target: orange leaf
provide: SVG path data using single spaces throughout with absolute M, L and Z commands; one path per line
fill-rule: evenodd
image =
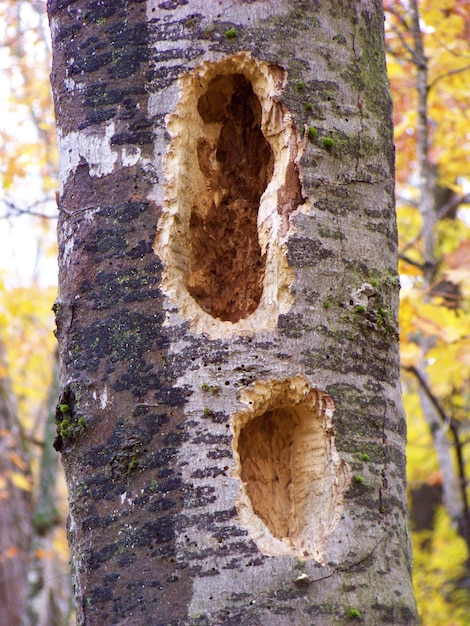
M 14 557 L 18 554 L 19 550 L 16 546 L 12 546 L 5 551 L 4 556 L 9 559 Z
M 9 452 L 8 455 L 9 460 L 20 469 L 24 471 L 27 469 L 27 465 L 23 459 L 17 454 L 13 452 Z
M 54 558 L 54 552 L 51 550 L 46 550 L 39 548 L 35 550 L 35 556 L 39 559 L 52 558 L 50 559 Z
M 452 253 L 445 256 L 445 260 L 447 265 L 452 269 L 470 269 L 470 240 L 464 240 L 459 246 L 456 251 Z

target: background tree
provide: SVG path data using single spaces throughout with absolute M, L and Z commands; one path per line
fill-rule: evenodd
M 468 496 L 468 428 L 469 332 L 468 311 L 469 247 L 468 209 L 469 151 L 467 109 L 468 96 L 470 7 L 467 2 L 453 1 L 441 3 L 427 0 L 420 3 L 386 2 L 388 26 L 389 73 L 394 93 L 397 153 L 398 211 L 401 236 L 401 273 L 404 285 L 401 309 L 402 359 L 405 370 L 404 386 L 410 429 L 409 449 L 412 511 L 420 512 L 420 519 L 413 515 L 415 528 L 421 532 L 415 536 L 415 584 L 423 623 L 444 622 L 450 610 L 455 623 L 466 623 L 469 617 L 468 574 L 468 550 L 470 539 L 470 516 Z M 433 514 L 441 500 L 462 541 L 457 540 L 439 512 L 433 533 Z M 420 425 L 422 415 L 431 433 L 426 435 Z M 428 455 L 433 446 L 436 455 Z M 451 549 L 454 559 L 447 558 Z
M 71 609 L 67 567 L 68 555 L 65 533 L 66 495 L 61 475 L 57 470 L 57 456 L 51 446 L 53 438 L 48 441 L 45 426 L 48 414 L 54 423 L 54 412 L 50 412 L 46 401 L 54 367 L 53 317 L 50 310 L 55 293 L 56 269 L 55 220 L 57 213 L 54 195 L 57 162 L 52 104 L 48 78 L 50 50 L 45 2 L 6 0 L 0 2 L 1 73 L 0 124 L 0 239 L 0 333 L 5 350 L 2 354 L 2 422 L 0 438 L 2 457 L 0 472 L 1 498 L 1 538 L 0 563 L 2 624 L 44 625 L 59 624 L 63 626 Z M 54 391 L 54 410 L 57 395 Z M 41 466 L 41 480 L 37 474 Z
M 48 6 L 53 42 L 53 87 L 60 148 L 59 291 L 56 308 L 61 367 L 56 446 L 62 453 L 70 496 L 70 537 L 79 623 L 147 623 L 150 615 L 161 623 L 285 624 L 359 618 L 365 623 L 417 623 L 411 587 L 404 484 L 404 420 L 400 399 L 396 318 L 398 296 L 390 100 L 384 65 L 382 5 L 378 2 L 320 4 L 308 2 L 207 3 L 202 13 L 194 2 L 50 0 Z
M 30 509 L 31 505 L 30 496 L 31 487 L 28 474 L 28 463 L 24 453 L 16 408 L 8 377 L 3 348 L 0 345 L 0 452 L 0 500 L 2 504 L 0 508 L 0 619 L 2 623 L 9 624 L 20 623 L 24 615 L 25 600 L 27 591 L 26 576 L 28 569 L 28 560 L 31 518 Z
M 39 281 L 41 267 L 43 272 L 48 269 L 54 275 L 55 267 L 53 261 L 49 267 L 44 262 L 47 256 L 53 260 L 56 249 L 53 230 L 50 226 L 50 217 L 56 217 L 54 195 L 56 184 L 57 158 L 55 130 L 50 88 L 48 84 L 50 53 L 47 19 L 44 1 L 2 0 L 0 4 L 0 34 L 3 44 L 0 62 L 2 71 L 2 116 L 0 125 L 1 165 L 0 218 L 1 232 L 9 235 L 12 241 L 5 240 L 3 253 L 11 255 L 9 264 L 11 272 L 14 258 L 22 279 L 28 271 Z M 47 284 L 42 275 L 42 282 Z

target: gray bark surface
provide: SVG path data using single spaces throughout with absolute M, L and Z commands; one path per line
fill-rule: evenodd
M 60 149 L 59 294 L 55 307 L 61 364 L 61 391 L 57 411 L 57 449 L 61 451 L 70 498 L 69 528 L 78 624 L 214 625 L 327 625 L 357 619 L 366 624 L 417 624 L 411 581 L 405 486 L 405 423 L 400 394 L 397 318 L 398 290 L 391 105 L 384 60 L 381 2 L 253 2 L 48 0 L 53 45 L 53 85 Z M 256 214 L 258 201 L 275 208 L 263 222 Z M 220 291 L 209 281 L 216 274 Z

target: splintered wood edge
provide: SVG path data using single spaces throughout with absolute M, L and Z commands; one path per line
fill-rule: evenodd
M 335 529 L 342 515 L 344 495 L 351 483 L 351 471 L 347 463 L 340 458 L 336 449 L 332 418 L 335 408 L 333 399 L 322 391 L 313 387 L 305 376 L 301 374 L 294 377 L 278 380 L 256 381 L 252 387 L 242 392 L 239 399 L 249 407 L 230 416 L 233 435 L 232 447 L 236 465 L 234 477 L 240 479 L 240 494 L 237 505 L 240 522 L 248 531 L 261 553 L 268 555 L 289 555 L 304 559 L 314 559 L 324 565 L 328 539 Z M 240 433 L 253 419 L 282 410 L 283 415 L 292 415 L 293 419 L 284 419 L 285 428 L 299 428 L 297 435 L 288 434 L 288 438 L 293 439 L 290 467 L 281 467 L 275 459 L 276 471 L 282 479 L 284 473 L 291 493 L 286 496 L 291 515 L 289 536 L 276 536 L 275 514 L 285 515 L 285 510 L 276 512 L 277 503 L 270 485 L 264 486 L 263 469 L 266 465 L 266 452 L 270 433 L 261 433 L 263 454 L 257 466 L 257 452 L 256 437 L 252 437 L 249 451 L 240 451 Z M 257 502 L 251 501 L 249 485 L 242 480 L 243 464 L 248 458 L 252 468 L 259 468 L 260 475 L 256 490 L 251 490 L 252 496 L 256 494 Z M 279 450 L 279 441 L 283 436 L 282 432 L 276 432 L 276 450 Z M 254 512 L 266 511 L 265 520 Z
M 164 268 L 161 287 L 171 303 L 177 307 L 179 316 L 189 321 L 191 332 L 204 333 L 211 339 L 275 330 L 279 315 L 287 313 L 294 301 L 290 288 L 294 281 L 294 274 L 288 264 L 286 241 L 293 232 L 288 215 L 282 215 L 278 208 L 278 199 L 285 189 L 294 164 L 301 185 L 300 159 L 305 148 L 289 111 L 279 99 L 287 79 L 287 73 L 280 67 L 256 59 L 248 52 L 240 52 L 216 62 L 205 62 L 179 78 L 180 98 L 175 110 L 167 118 L 167 129 L 172 138 L 164 159 L 164 201 L 154 246 L 154 250 L 163 262 Z M 199 99 L 205 92 L 211 80 L 221 75 L 241 73 L 251 82 L 253 90 L 259 100 L 262 112 L 261 129 L 274 154 L 274 170 L 271 180 L 261 198 L 258 214 L 258 238 L 262 253 L 265 257 L 265 268 L 261 300 L 255 311 L 248 316 L 234 323 L 215 318 L 201 308 L 187 290 L 189 244 L 189 226 L 193 198 L 205 193 L 203 176 L 199 169 L 196 148 L 197 142 L 207 131 L 197 109 Z M 305 198 L 302 204 L 291 213 L 310 211 L 310 202 Z

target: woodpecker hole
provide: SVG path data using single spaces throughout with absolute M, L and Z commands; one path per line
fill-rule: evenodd
M 287 554 L 306 559 L 313 558 L 323 564 L 327 541 L 340 519 L 343 506 L 343 496 L 350 482 L 350 469 L 340 458 L 335 447 L 332 420 L 334 402 L 328 395 L 312 387 L 306 378 L 300 375 L 293 378 L 274 381 L 257 382 L 252 389 L 245 393 L 243 400 L 250 403 L 250 409 L 236 414 L 232 422 L 234 433 L 234 455 L 237 462 L 237 473 L 242 485 L 238 509 L 242 523 L 248 530 L 262 553 L 274 555 Z
M 254 59 L 248 52 L 241 52 L 217 62 L 206 62 L 179 78 L 179 100 L 173 113 L 166 118 L 171 141 L 164 159 L 164 204 L 154 248 L 164 263 L 162 289 L 177 307 L 179 315 L 189 320 L 192 331 L 205 333 L 210 337 L 222 337 L 275 329 L 279 314 L 288 312 L 293 300 L 290 290 L 294 275 L 288 265 L 286 241 L 290 233 L 290 217 L 296 211 L 309 209 L 309 201 L 303 197 L 299 162 L 304 147 L 289 110 L 279 99 L 288 76 L 282 68 Z
M 198 100 L 198 111 L 204 123 L 209 125 L 207 137 L 211 135 L 210 126 L 216 124 L 220 129 L 215 143 L 201 136 L 197 146 L 198 165 L 206 181 L 206 196 L 196 198 L 191 210 L 190 225 L 190 253 L 187 289 L 204 311 L 223 321 L 237 322 L 255 311 L 261 299 L 265 269 L 265 256 L 262 252 L 258 238 L 257 218 L 260 199 L 273 174 L 273 152 L 261 129 L 261 106 L 249 80 L 242 74 L 229 74 L 215 77 L 209 84 L 206 92 Z

